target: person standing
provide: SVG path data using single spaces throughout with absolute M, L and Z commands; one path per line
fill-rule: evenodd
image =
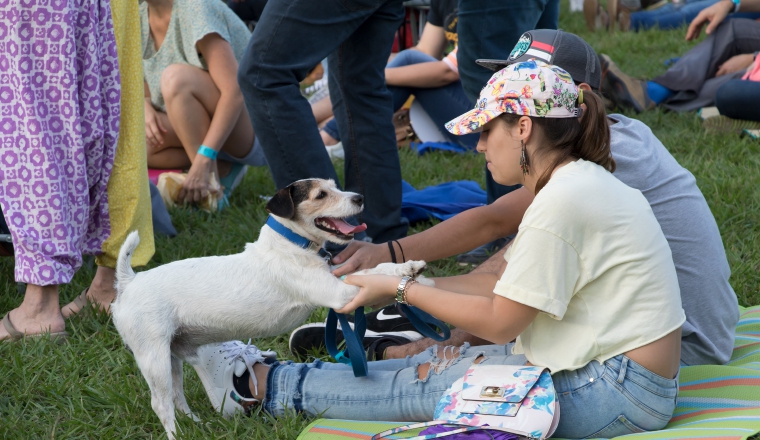
M 4 316 L 0 330 L 0 341 L 49 333 L 51 338 L 67 336 L 59 303 L 59 285 L 69 283 L 82 263 L 82 254 L 98 254 L 110 232 L 107 186 L 113 166 L 119 127 L 121 86 L 110 4 L 107 0 L 62 1 L 39 3 L 11 0 L 0 4 L 0 118 L 0 203 L 12 236 L 15 253 L 15 280 L 27 284 L 23 302 Z
M 367 235 L 377 243 L 405 237 L 409 222 L 401 217 L 401 173 L 392 118 L 392 98 L 385 84 L 384 72 L 395 34 L 405 16 L 402 0 L 334 0 L 330 2 L 316 2 L 309 0 L 270 0 L 262 14 L 240 65 L 238 77 L 254 130 L 261 143 L 277 188 L 282 188 L 297 180 L 307 178 L 324 178 L 338 181 L 338 176 L 324 147 L 310 106 L 300 92 L 299 84 L 322 59 L 328 58 L 328 80 L 333 110 L 345 151 L 345 188 L 365 196 L 365 208 L 359 219 L 368 225 Z
M 153 231 L 151 201 L 147 170 L 143 99 L 143 72 L 141 58 L 139 5 L 132 0 L 110 0 L 119 62 L 122 93 L 118 140 L 113 169 L 107 186 L 111 233 L 102 246 L 102 253 L 95 258 L 97 269 L 92 283 L 70 303 L 62 308 L 63 318 L 72 317 L 84 309 L 89 301 L 105 311 L 110 311 L 110 303 L 116 298 L 115 280 L 115 270 L 118 253 L 128 234 L 135 230 L 139 231 L 140 242 L 131 259 L 133 266 L 144 266 L 149 262 L 155 251 Z
M 478 0 L 459 0 L 459 10 L 457 27 L 459 44 L 457 56 L 460 79 L 466 94 L 473 105 L 479 94 L 482 87 L 490 78 L 493 72 L 475 62 L 479 59 L 509 59 L 511 49 L 525 32 L 535 29 L 558 29 L 560 4 L 559 0 L 537 0 L 517 1 L 495 0 L 486 1 Z M 479 264 L 484 261 L 493 253 L 505 245 L 508 240 L 500 239 L 482 246 L 457 257 L 459 263 Z M 500 185 L 493 180 L 490 171 L 486 169 L 487 204 L 491 204 L 500 197 L 520 187 Z M 528 46 L 532 43 L 525 41 Z

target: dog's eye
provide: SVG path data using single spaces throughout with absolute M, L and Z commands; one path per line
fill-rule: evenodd
M 328 194 L 324 191 L 320 191 L 316 197 L 314 198 L 317 199 L 322 199 L 326 197 L 327 195 Z

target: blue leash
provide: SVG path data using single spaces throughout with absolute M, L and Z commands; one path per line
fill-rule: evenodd
M 338 362 L 351 365 L 353 369 L 355 377 L 362 377 L 367 376 L 368 372 L 367 360 L 362 341 L 366 332 L 367 322 L 363 307 L 358 307 L 355 312 L 353 330 L 350 326 L 345 314 L 339 314 L 332 309 L 329 310 L 326 323 L 325 338 L 325 343 L 328 353 Z M 450 330 L 443 322 L 416 307 L 400 304 L 400 308 L 409 320 L 422 335 L 438 341 L 443 341 L 449 339 L 451 335 Z M 336 339 L 338 322 L 340 322 L 346 345 L 344 350 L 338 351 Z M 437 334 L 436 328 L 444 334 Z

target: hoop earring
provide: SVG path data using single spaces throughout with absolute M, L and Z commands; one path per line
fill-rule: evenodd
M 525 175 L 529 174 L 530 170 L 530 165 L 529 167 L 528 159 L 526 153 L 526 148 L 524 143 L 521 139 L 521 146 L 522 148 L 520 160 L 520 167 L 522 171 L 523 174 Z

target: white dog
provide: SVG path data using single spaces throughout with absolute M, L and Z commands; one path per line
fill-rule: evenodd
M 136 275 L 130 267 L 131 256 L 139 241 L 136 231 L 130 234 L 120 251 L 117 264 L 117 298 L 112 306 L 113 321 L 119 333 L 132 352 L 150 388 L 152 406 L 171 439 L 175 428 L 175 407 L 194 418 L 184 396 L 182 370 L 183 360 L 196 366 L 198 346 L 231 340 L 274 336 L 291 330 L 302 323 L 318 307 L 342 308 L 358 293 L 358 288 L 344 283 L 331 274 L 328 264 L 315 252 L 327 241 L 346 243 L 367 226 L 351 226 L 342 219 L 359 214 L 363 207 L 363 197 L 357 194 L 339 191 L 332 180 L 311 179 L 298 181 L 279 191 L 266 206 L 276 223 L 262 227 L 258 241 L 248 244 L 240 254 L 180 260 Z M 360 272 L 415 276 L 425 269 L 425 261 L 411 261 L 404 264 L 383 264 L 372 270 Z

